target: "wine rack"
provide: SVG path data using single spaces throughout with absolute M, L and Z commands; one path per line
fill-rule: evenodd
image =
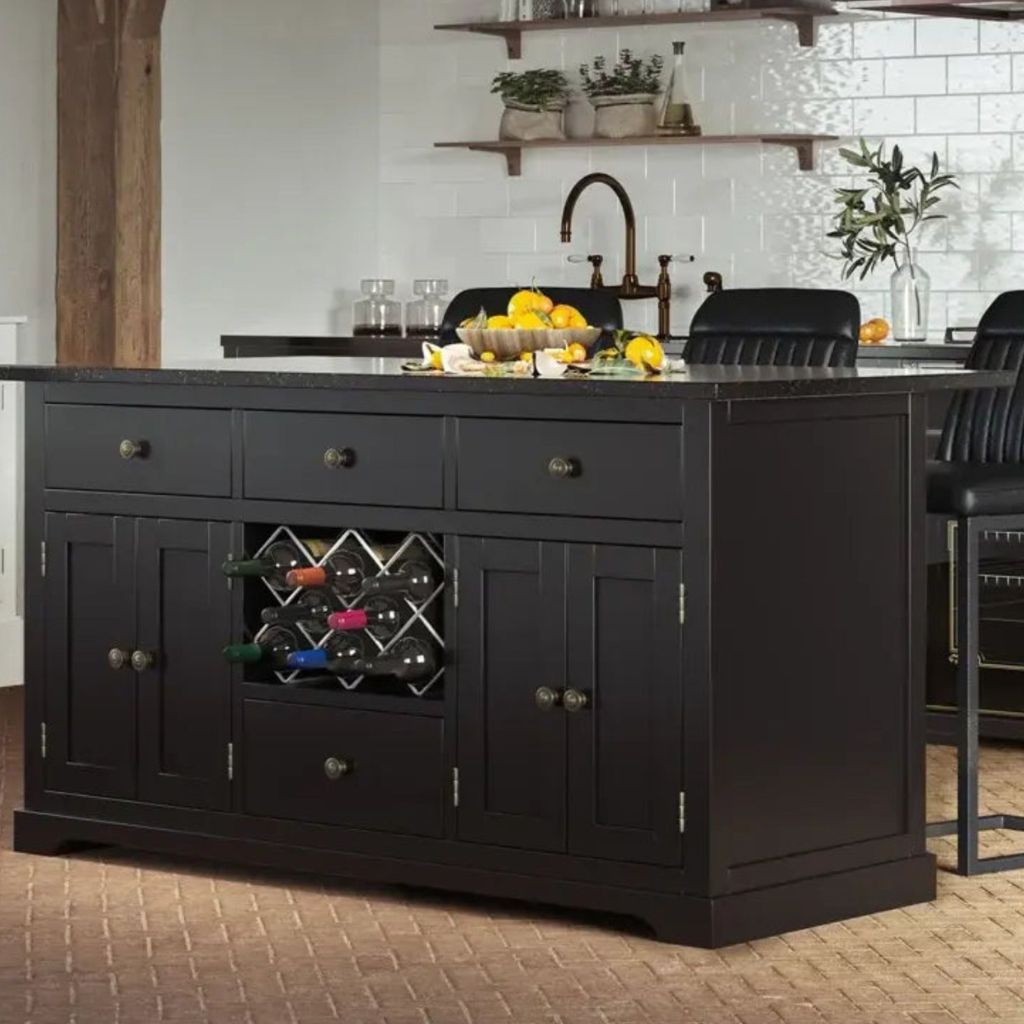
M 303 529 L 282 524 L 268 534 L 255 549 L 253 558 L 260 559 L 276 542 L 290 543 L 311 568 L 325 566 L 339 550 L 356 551 L 365 563 L 367 579 L 384 574 L 412 557 L 436 569 L 437 586 L 426 599 L 418 602 L 405 595 L 393 598 L 402 606 L 403 621 L 395 633 L 384 640 L 368 629 L 359 633 L 367 656 L 388 655 L 412 636 L 431 645 L 438 653 L 438 670 L 426 679 L 415 682 L 393 682 L 390 688 L 421 698 L 438 693 L 444 677 L 444 611 L 445 565 L 442 539 L 426 533 L 398 533 L 382 531 Z M 285 591 L 277 590 L 264 578 L 246 597 L 246 621 L 255 624 L 249 633 L 257 644 L 272 627 L 259 622 L 260 610 L 273 603 L 286 608 L 299 600 L 303 592 L 301 587 Z M 321 685 L 339 685 L 348 692 L 369 686 L 389 688 L 388 682 L 363 676 L 326 675 L 291 669 L 273 670 L 272 676 L 286 686 Z M 310 623 L 300 622 L 291 627 L 313 650 L 326 649 L 339 634 L 330 628 L 316 629 Z M 361 593 L 352 598 L 336 595 L 337 603 L 347 611 L 359 610 L 365 599 Z M 310 547 L 315 536 L 315 554 Z

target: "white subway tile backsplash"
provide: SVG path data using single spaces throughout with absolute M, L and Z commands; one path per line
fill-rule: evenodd
M 891 96 L 909 96 L 942 94 L 946 92 L 946 59 L 942 57 L 916 57 L 912 58 L 889 59 L 885 63 L 885 94 Z
M 621 211 L 610 191 L 596 188 L 580 203 L 572 245 L 560 245 L 558 231 L 562 202 L 573 182 L 591 170 L 604 170 L 625 182 L 638 216 L 640 273 L 653 281 L 659 252 L 695 253 L 697 262 L 673 267 L 675 325 L 683 328 L 704 297 L 699 278 L 708 269 L 724 273 L 728 285 L 806 284 L 853 289 L 867 317 L 887 313 L 889 267 L 862 281 L 843 282 L 833 240 L 825 238 L 833 217 L 833 189 L 863 180 L 838 154 L 838 145 L 854 145 L 857 133 L 902 148 L 907 161 L 926 164 L 934 150 L 957 175 L 962 190 L 947 192 L 940 208 L 949 218 L 927 224 L 916 239 L 933 284 L 933 321 L 974 322 L 995 289 L 1024 282 L 1024 24 L 894 16 L 821 20 L 816 47 L 798 48 L 794 27 L 785 23 L 693 24 L 669 32 L 643 28 L 524 34 L 524 62 L 509 62 L 500 41 L 432 32 L 433 23 L 483 18 L 482 0 L 380 0 L 382 39 L 380 67 L 380 250 L 388 271 L 403 280 L 435 273 L 449 276 L 453 290 L 471 285 L 531 282 L 587 284 L 590 268 L 566 263 L 567 253 L 604 252 L 606 280 L 621 278 L 624 234 Z M 522 178 L 507 178 L 504 160 L 495 155 L 433 149 L 433 141 L 496 137 L 501 103 L 488 93 L 492 75 L 507 68 L 561 66 L 575 81 L 579 64 L 601 52 L 612 58 L 620 45 L 669 57 L 676 37 L 687 40 L 695 112 L 706 136 L 741 131 L 824 131 L 840 136 L 840 143 L 820 145 L 816 171 L 799 173 L 792 150 L 770 146 L 716 145 L 581 148 L 524 152 Z M 627 324 L 647 329 L 656 327 L 656 304 L 641 301 L 626 306 Z
M 940 96 L 936 97 L 921 97 L 916 100 L 916 131 L 923 133 L 960 132 L 977 132 L 979 123 L 979 100 L 977 96 Z
M 1011 90 L 1011 59 L 1009 55 L 984 54 L 980 55 L 952 57 L 948 58 L 948 89 L 950 93 L 970 93 L 1005 92 Z
M 916 34 L 916 53 L 920 55 L 937 55 L 977 53 L 979 48 L 978 23 L 967 19 L 954 18 L 950 19 L 925 17 L 917 20 L 915 24 Z

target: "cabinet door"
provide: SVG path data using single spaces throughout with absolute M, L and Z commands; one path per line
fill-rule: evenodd
M 575 545 L 569 549 L 568 590 L 568 686 L 587 697 L 583 709 L 566 714 L 569 736 L 569 851 L 576 854 L 646 863 L 677 865 L 681 860 L 679 809 L 682 780 L 682 705 L 680 596 L 681 556 L 678 551 Z
M 458 695 L 458 753 L 460 792 L 457 829 L 462 839 L 537 850 L 565 850 L 565 716 L 560 707 L 541 710 L 534 695 L 539 686 L 561 691 L 565 678 L 564 611 L 564 545 L 460 538 L 457 543 L 459 582 L 457 691 Z
M 134 600 L 134 519 L 118 517 L 47 514 L 45 525 L 47 564 L 45 584 L 46 658 L 45 670 L 47 744 L 44 782 L 49 790 L 128 799 L 135 796 L 136 708 L 136 677 L 128 664 L 112 669 L 108 657 L 112 648 L 131 653 L 135 637 Z
M 219 523 L 143 519 L 138 523 L 138 649 L 152 656 L 151 667 L 139 673 L 139 798 L 144 801 L 199 808 L 225 809 L 231 806 L 226 754 L 231 736 L 230 669 L 220 653 L 231 636 L 231 595 L 220 567 L 230 551 L 230 525 Z

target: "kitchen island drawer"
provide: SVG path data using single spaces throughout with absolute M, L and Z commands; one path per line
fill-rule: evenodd
M 45 414 L 45 481 L 47 488 L 135 493 L 220 497 L 231 496 L 231 416 L 227 411 L 148 407 L 49 404 Z
M 682 518 L 681 427 L 669 425 L 550 421 L 517 421 L 462 418 L 459 422 L 458 501 L 459 509 L 675 521 Z
M 290 499 L 333 503 L 439 508 L 443 502 L 443 424 L 437 417 L 260 412 L 248 412 L 245 416 L 245 497 L 255 499 Z
M 244 702 L 244 809 L 247 814 L 425 836 L 443 835 L 444 787 L 443 720 L 434 717 L 309 706 L 251 699 Z

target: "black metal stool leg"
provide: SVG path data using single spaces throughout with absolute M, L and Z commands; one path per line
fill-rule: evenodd
M 957 872 L 965 876 L 1009 870 L 1024 867 L 1024 853 L 984 858 L 979 858 L 979 831 L 995 829 L 1024 831 L 1024 817 L 997 814 L 979 817 L 979 617 L 979 525 L 971 518 L 959 518 L 957 525 L 956 565 L 957 701 L 958 808 L 956 821 L 937 822 L 926 827 L 928 836 L 957 835 Z

